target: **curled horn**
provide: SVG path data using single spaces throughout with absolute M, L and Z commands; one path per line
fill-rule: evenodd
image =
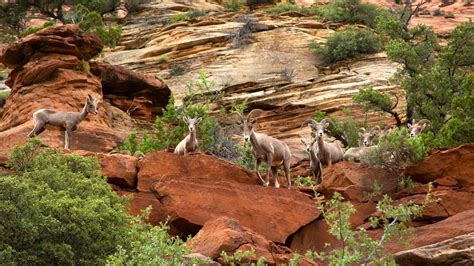
M 317 125 L 317 122 L 315 120 L 311 119 L 306 119 L 308 120 L 305 120 L 302 124 L 300 128 L 302 128 L 308 124 Z
M 377 125 L 373 127 L 370 131 L 373 135 L 375 133 L 373 132 L 377 132 L 375 131 L 380 132 L 381 130 L 381 129 L 379 125 Z
M 423 124 L 431 126 L 432 124 L 430 120 L 426 119 L 422 119 L 420 120 L 416 123 L 420 125 Z
M 234 116 L 237 115 L 240 120 L 240 122 L 243 122 L 244 120 L 244 116 L 240 113 L 236 111 L 232 111 L 231 113 L 233 117 Z
M 259 109 L 255 109 L 251 110 L 247 115 L 247 118 L 251 118 L 255 113 L 259 112 L 263 112 L 263 110 Z
M 365 133 L 366 133 L 366 129 L 363 127 L 361 127 L 360 130 L 360 132 Z

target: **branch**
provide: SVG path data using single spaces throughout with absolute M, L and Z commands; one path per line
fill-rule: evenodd
M 396 217 L 388 226 L 384 233 L 379 241 L 376 246 L 373 247 L 371 252 L 367 258 L 364 262 L 363 265 L 365 266 L 366 264 L 367 266 L 370 261 L 370 260 L 375 253 L 377 248 L 378 247 L 382 246 L 383 242 L 384 242 L 388 232 L 391 226 L 392 227 L 398 221 L 398 217 Z

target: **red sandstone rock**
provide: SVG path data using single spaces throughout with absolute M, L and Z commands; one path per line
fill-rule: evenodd
M 100 164 L 101 168 L 101 172 L 102 176 L 106 176 L 109 183 L 114 184 L 122 188 L 135 188 L 136 184 L 137 176 L 137 166 L 138 160 L 136 157 L 122 154 L 113 154 L 95 153 L 87 151 L 75 151 L 73 152 L 82 156 L 95 156 L 98 160 Z
M 439 183 L 440 178 L 449 178 L 458 182 L 455 184 L 463 190 L 474 192 L 474 143 L 469 144 L 465 144 L 457 148 L 446 150 L 439 150 L 431 152 L 431 155 L 422 162 L 407 169 L 406 174 L 412 177 L 414 180 L 425 183 L 437 180 Z M 448 185 L 445 182 L 444 185 Z
M 241 226 L 238 220 L 223 216 L 206 222 L 203 227 L 193 239 L 190 245 L 193 252 L 199 253 L 209 257 L 212 259 L 216 259 L 220 256 L 221 252 L 225 252 L 230 255 L 238 251 L 255 250 L 255 257 L 251 258 L 252 261 L 257 261 L 260 257 L 264 257 L 265 263 L 273 265 L 278 261 L 279 255 L 284 254 L 291 253 L 290 249 L 279 246 L 257 233 L 248 228 Z
M 103 91 L 104 95 L 114 95 L 126 97 L 130 100 L 138 98 L 149 100 L 152 102 L 152 111 L 154 115 L 162 112 L 162 107 L 166 106 L 171 93 L 166 84 L 159 78 L 135 72 L 127 69 L 121 66 L 112 65 L 103 63 L 91 63 L 91 72 L 102 80 Z
M 383 193 L 394 193 L 398 187 L 398 178 L 394 175 L 380 168 L 368 168 L 361 165 L 349 162 L 340 162 L 324 169 L 321 186 L 321 191 L 326 197 L 330 198 L 333 192 L 339 192 L 347 199 L 353 201 L 364 202 L 368 200 L 369 198 L 368 194 L 373 191 L 375 180 L 381 187 Z
M 283 188 L 264 187 L 257 184 L 257 177 L 250 172 L 240 167 L 212 156 L 198 153 L 182 156 L 164 152 L 152 152 L 139 162 L 138 184 L 137 189 L 144 192 L 153 192 L 156 197 L 165 208 L 170 216 L 170 224 L 176 228 L 185 235 L 197 233 L 200 227 L 208 221 L 224 215 L 238 220 L 242 225 L 250 228 L 274 242 L 285 243 L 286 239 L 300 228 L 314 220 L 319 216 L 319 212 L 314 202 L 306 195 L 296 190 L 290 190 Z
M 0 62 L 9 67 L 12 68 L 22 65 L 28 62 L 31 56 L 37 52 L 48 53 L 54 53 L 68 55 L 72 55 L 80 59 L 88 60 L 99 54 L 103 47 L 103 45 L 98 37 L 80 29 L 78 25 L 68 24 L 67 25 L 47 28 L 36 33 L 28 36 L 20 40 L 14 44 L 8 47 L 3 49 L 3 53 L 0 56 Z

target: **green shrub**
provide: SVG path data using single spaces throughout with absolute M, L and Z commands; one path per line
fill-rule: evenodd
M 298 5 L 290 3 L 282 3 L 284 4 L 280 4 L 275 7 L 271 8 L 265 10 L 265 13 L 272 14 L 279 14 L 287 12 L 297 12 L 308 15 L 313 15 L 315 14 L 315 10 L 306 7 L 301 5 Z
M 104 264 L 107 256 L 116 251 L 116 246 L 127 242 L 126 234 L 129 229 L 130 217 L 125 210 L 126 199 L 115 193 L 101 176 L 98 161 L 94 158 L 86 158 L 72 154 L 65 155 L 57 151 L 49 149 L 39 150 L 40 142 L 34 138 L 25 147 L 15 147 L 7 164 L 18 173 L 14 176 L 0 176 L 0 215 L 2 219 L 0 229 L 0 259 L 16 265 L 41 265 L 56 264 L 60 265 L 83 264 Z
M 381 167 L 390 171 L 400 174 L 408 165 L 416 163 L 420 161 L 426 157 L 426 153 L 432 146 L 424 137 L 417 137 L 413 138 L 409 137 L 409 130 L 406 128 L 394 128 L 388 132 L 385 136 L 380 137 L 378 145 L 364 156 L 362 156 L 361 161 L 365 165 L 373 167 Z
M 50 27 L 54 25 L 54 21 L 46 21 L 42 26 L 36 27 L 30 27 L 24 30 L 21 34 L 22 37 L 25 37 L 32 34 L 37 32 L 43 29 Z
M 311 187 L 315 186 L 315 182 L 311 176 L 297 176 L 296 180 L 295 178 L 295 182 L 298 186 L 299 185 Z
M 360 30 L 355 28 L 350 28 L 341 32 L 337 32 L 330 36 L 325 44 L 321 45 L 315 42 L 311 43 L 310 47 L 315 55 L 321 60 L 323 64 L 328 64 L 347 59 L 355 58 L 362 54 L 367 54 L 379 52 L 382 47 L 378 36 L 372 32 L 364 29 Z
M 360 146 L 359 140 L 360 138 L 359 133 L 361 127 L 367 128 L 367 119 L 361 122 L 357 122 L 354 117 L 350 115 L 351 110 L 346 108 L 342 110 L 345 116 L 341 119 L 336 117 L 329 118 L 329 125 L 326 129 L 330 136 L 332 136 L 343 143 L 345 147 L 356 147 Z M 319 122 L 327 116 L 324 112 L 316 111 L 314 116 L 314 120 Z
M 226 1 L 224 2 L 224 6 L 226 10 L 230 10 L 236 12 L 241 10 L 243 5 L 242 4 L 239 0 L 229 0 L 231 1 Z
M 202 10 L 193 10 L 183 13 L 179 13 L 171 16 L 170 18 L 172 23 L 189 20 L 195 19 L 195 18 L 207 15 L 207 12 Z
M 165 224 L 158 226 L 153 226 L 145 222 L 148 218 L 151 208 L 149 207 L 143 211 L 141 216 L 133 219 L 130 229 L 127 233 L 127 237 L 130 241 L 124 246 L 118 246 L 117 251 L 108 257 L 106 264 L 110 266 L 135 265 L 143 265 L 144 261 L 148 265 L 161 265 L 166 266 L 185 265 L 183 259 L 183 255 L 187 254 L 191 251 L 179 237 L 173 237 L 168 234 L 169 227 Z
M 318 5 L 316 8 L 316 13 L 325 20 L 328 20 L 336 22 L 354 23 L 358 23 L 366 25 L 373 28 L 375 27 L 376 23 L 375 21 L 376 17 L 383 13 L 382 9 L 373 4 L 368 3 L 364 3 L 360 0 L 331 0 L 328 5 Z
M 407 204 L 394 204 L 393 200 L 387 195 L 383 195 L 382 199 L 378 202 L 376 208 L 380 215 L 368 218 L 372 228 L 380 228 L 384 231 L 380 238 L 371 238 L 365 228 L 353 229 L 350 217 L 357 212 L 350 201 L 344 201 L 344 199 L 338 192 L 334 193 L 332 199 L 328 200 L 324 203 L 317 201 L 320 210 L 326 222 L 329 226 L 328 232 L 336 238 L 339 243 L 338 247 L 326 253 L 318 253 L 311 251 L 306 252 L 307 258 L 311 260 L 316 259 L 320 260 L 331 265 L 395 265 L 394 260 L 390 253 L 385 252 L 384 247 L 390 240 L 395 239 L 406 245 L 407 239 L 412 233 L 410 226 L 410 222 L 415 218 L 420 217 L 424 208 L 430 204 L 437 201 L 431 194 L 432 187 L 429 183 L 429 190 L 423 203 L 419 205 L 411 202 Z

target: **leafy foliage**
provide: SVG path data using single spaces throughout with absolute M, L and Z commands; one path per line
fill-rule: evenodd
M 227 254 L 227 252 L 223 251 L 220 254 L 226 264 L 233 266 L 240 265 L 242 261 L 243 262 L 250 262 L 250 259 L 254 258 L 256 255 L 255 250 L 251 249 L 253 250 L 245 250 L 247 251 L 238 250 L 231 255 Z M 257 263 L 252 265 L 262 266 L 265 265 L 263 261 L 263 259 L 259 259 Z
M 410 164 L 416 163 L 425 158 L 427 152 L 431 147 L 429 143 L 427 143 L 423 137 L 409 138 L 409 130 L 406 128 L 394 128 L 385 135 L 379 138 L 379 143 L 371 150 L 360 159 L 362 163 L 369 166 L 381 167 L 394 172 L 399 173 Z
M 107 265 L 113 266 L 126 265 L 141 265 L 144 261 L 149 265 L 162 265 L 167 266 L 182 265 L 186 265 L 183 260 L 183 255 L 190 253 L 190 250 L 180 238 L 168 235 L 168 227 L 165 223 L 160 226 L 152 226 L 146 222 L 152 207 L 149 207 L 143 211 L 142 215 L 133 219 L 130 229 L 127 233 L 127 238 L 131 240 L 126 243 L 126 247 L 118 246 L 117 251 L 107 258 Z
M 373 28 L 376 26 L 375 18 L 382 13 L 382 9 L 373 4 L 368 3 L 364 3 L 359 0 L 331 0 L 328 5 L 318 5 L 316 9 L 316 13 L 325 20 L 328 20 L 337 22 L 354 23 L 358 23 L 366 25 Z
M 352 98 L 356 103 L 363 104 L 364 108 L 366 112 L 371 109 L 376 111 L 383 112 L 390 114 L 396 121 L 398 127 L 400 127 L 402 123 L 399 114 L 394 110 L 398 104 L 398 95 L 396 103 L 393 103 L 392 100 L 388 94 L 379 91 L 373 90 L 375 89 L 368 87 L 370 88 L 361 88 L 358 93 Z
M 0 36 L 0 40 L 7 43 L 12 42 L 17 38 L 21 37 L 21 33 L 25 30 L 26 26 L 27 18 L 26 14 L 28 9 L 26 6 L 14 4 L 0 4 L 0 30 L 4 33 Z
M 355 58 L 360 55 L 374 53 L 380 51 L 382 47 L 378 37 L 371 31 L 364 29 L 360 30 L 355 28 L 349 28 L 343 31 L 334 33 L 333 35 L 328 38 L 327 42 L 323 45 L 313 42 L 309 45 L 315 55 L 320 58 L 323 64 L 329 64 L 346 59 Z
M 90 12 L 86 7 L 79 5 L 74 8 L 78 11 L 76 13 L 81 15 L 77 21 L 79 24 L 80 28 L 93 34 L 99 37 L 104 45 L 114 48 L 118 43 L 121 37 L 122 31 L 120 26 L 112 27 L 114 26 L 108 26 L 104 24 L 102 17 L 99 12 L 94 11 Z
M 125 243 L 130 219 L 124 208 L 126 199 L 119 196 L 111 190 L 105 179 L 101 177 L 98 162 L 92 158 L 86 158 L 73 154 L 65 155 L 57 151 L 49 149 L 39 150 L 40 142 L 34 138 L 24 147 L 15 148 L 7 164 L 18 173 L 14 176 L 0 176 L 0 214 L 2 218 L 0 225 L 0 259 L 19 265 L 38 264 L 103 264 L 107 256 L 116 249 L 117 244 Z
M 313 178 L 310 176 L 297 176 L 296 180 L 295 178 L 295 182 L 297 185 L 308 186 L 306 187 L 311 187 L 315 186 L 315 182 Z
M 308 15 L 315 15 L 315 13 L 316 13 L 314 9 L 311 9 L 301 5 L 297 5 L 292 3 L 283 3 L 276 6 L 277 7 L 270 8 L 265 10 L 265 13 L 272 14 L 279 14 L 287 12 L 296 12 Z
M 359 136 L 360 128 L 362 127 L 367 128 L 367 123 L 366 119 L 361 122 L 356 121 L 354 117 L 350 115 L 350 109 L 343 109 L 344 116 L 342 119 L 335 117 L 329 118 L 329 125 L 326 129 L 330 136 L 332 136 L 343 143 L 345 147 L 359 147 Z M 324 112 L 316 111 L 314 117 L 315 120 L 319 122 L 327 116 Z
M 346 265 L 359 264 L 366 265 L 370 264 L 383 265 L 395 265 L 393 258 L 388 254 L 384 252 L 384 244 L 394 238 L 403 241 L 409 236 L 411 232 L 409 224 L 413 219 L 421 216 L 422 210 L 430 204 L 436 201 L 431 194 L 432 187 L 430 183 L 429 189 L 424 202 L 420 205 L 412 203 L 395 205 L 392 200 L 388 195 L 384 195 L 377 205 L 376 209 L 382 215 L 375 217 L 370 217 L 370 223 L 373 228 L 383 228 L 383 234 L 380 239 L 374 239 L 368 235 L 367 231 L 363 227 L 353 231 L 350 217 L 357 212 L 350 201 L 344 201 L 343 197 L 338 193 L 334 193 L 332 198 L 324 203 L 317 201 L 324 218 L 329 226 L 329 233 L 337 238 L 341 242 L 342 246 L 326 253 L 317 253 L 309 250 L 306 255 L 309 259 L 313 259 L 317 258 L 326 262 L 330 265 Z

